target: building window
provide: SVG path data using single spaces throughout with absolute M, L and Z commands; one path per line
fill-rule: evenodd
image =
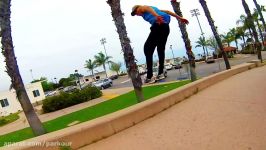
M 39 90 L 34 90 L 33 93 L 34 97 L 36 97 L 40 96 Z
M 9 106 L 8 100 L 7 99 L 4 99 L 0 100 L 0 102 L 2 107 L 6 107 Z

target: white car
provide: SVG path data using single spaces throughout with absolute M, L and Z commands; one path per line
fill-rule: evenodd
M 168 64 L 165 64 L 165 69 L 168 70 L 172 70 L 173 68 L 173 67 L 170 63 L 166 63 Z
M 100 89 L 105 89 L 112 86 L 113 83 L 111 79 L 107 78 L 105 79 L 99 80 L 95 82 L 92 83 L 92 85 Z

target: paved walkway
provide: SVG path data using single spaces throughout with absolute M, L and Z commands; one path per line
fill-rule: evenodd
M 108 138 L 82 148 L 82 150 L 265 150 L 266 148 L 266 66 L 262 67 L 256 68 L 234 76 L 210 87 L 202 91 L 182 102 L 166 110 L 152 118 L 146 120 L 134 126 Z

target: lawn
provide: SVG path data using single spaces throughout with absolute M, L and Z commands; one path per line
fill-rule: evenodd
M 134 91 L 132 91 L 114 98 L 109 100 L 87 108 L 71 113 L 43 123 L 45 128 L 48 133 L 51 132 L 55 131 L 68 127 L 67 125 L 75 121 L 83 122 L 91 120 L 122 109 L 126 108 L 135 104 L 137 104 L 137 100 Z M 183 81 L 165 84 L 143 87 L 143 91 L 145 100 L 146 100 L 164 93 L 182 86 L 191 82 L 187 80 Z M 25 140 L 31 138 L 35 137 L 34 136 L 30 128 L 29 127 L 3 135 L 0 136 L 0 146 L 4 146 L 5 142 L 16 142 Z

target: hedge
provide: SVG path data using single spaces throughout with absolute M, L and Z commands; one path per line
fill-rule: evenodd
M 97 98 L 103 95 L 102 94 L 102 93 L 98 88 L 94 87 L 87 87 L 84 89 L 80 90 L 76 90 L 71 93 L 61 92 L 60 95 L 55 96 L 46 98 L 43 102 L 43 104 L 42 108 L 44 113 L 46 113 L 56 111 L 71 106 L 84 102 Z

